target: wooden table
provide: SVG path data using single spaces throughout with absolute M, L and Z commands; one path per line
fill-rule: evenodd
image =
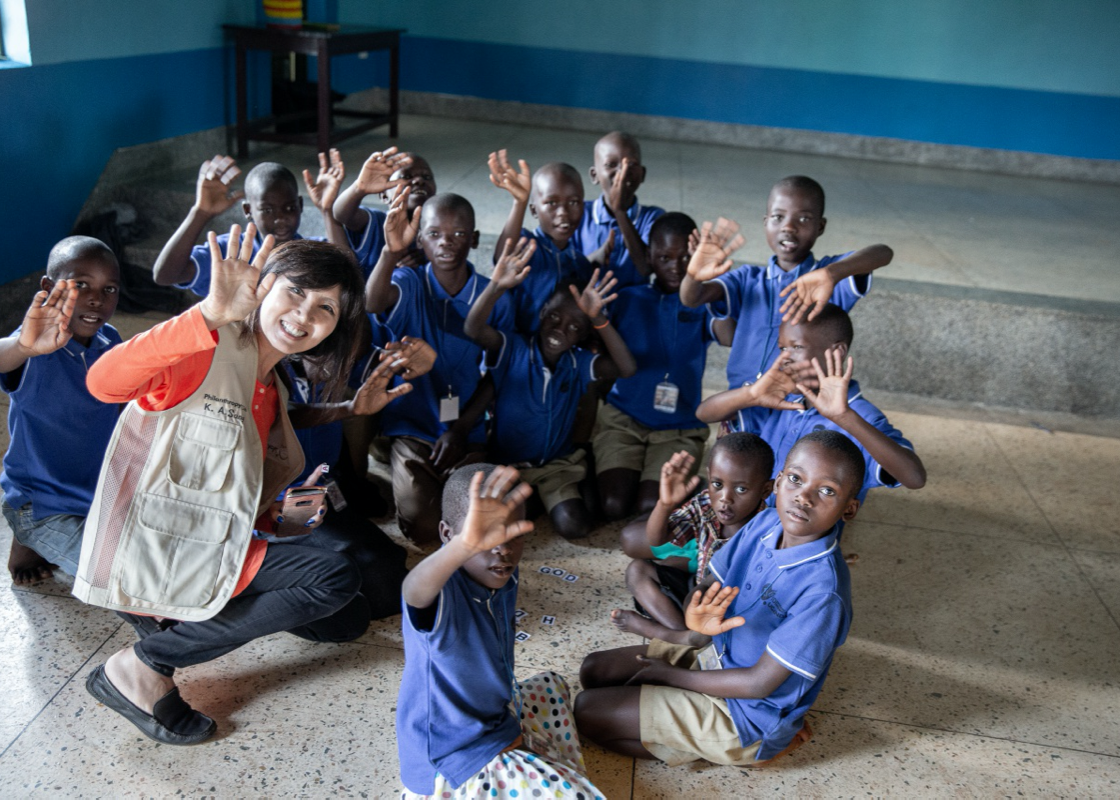
M 233 38 L 236 50 L 236 124 L 238 157 L 245 158 L 248 153 L 248 140 L 253 140 L 316 145 L 318 152 L 327 152 L 332 144 L 379 126 L 388 124 L 391 138 L 398 136 L 400 37 L 404 29 L 346 26 L 336 31 L 273 28 L 250 26 L 222 25 Z M 265 130 L 279 122 L 305 117 L 313 112 L 303 111 L 280 116 L 272 115 L 252 120 L 248 120 L 246 53 L 249 49 L 279 52 L 292 52 L 317 57 L 317 133 L 279 133 Z M 389 113 L 374 113 L 332 108 L 330 83 L 331 57 L 339 55 L 388 50 L 390 55 Z M 338 130 L 332 130 L 332 114 L 343 117 L 364 119 L 363 123 Z

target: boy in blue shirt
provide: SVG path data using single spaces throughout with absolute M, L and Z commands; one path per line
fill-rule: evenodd
M 592 183 L 601 186 L 602 195 L 595 201 L 585 201 L 585 210 L 580 224 L 573 237 L 573 243 L 595 264 L 612 270 L 621 288 L 647 282 L 650 271 L 644 252 L 651 225 L 665 211 L 655 206 L 641 206 L 635 193 L 647 174 L 642 162 L 640 146 L 636 138 L 626 132 L 614 131 L 602 137 L 594 147 L 594 162 L 589 172 Z
M 108 322 L 115 312 L 119 297 L 120 279 L 118 262 L 108 246 L 91 237 L 75 236 L 62 240 L 51 249 L 41 286 L 19 328 L 0 342 L 0 386 L 10 397 L 8 423 L 11 440 L 0 473 L 0 487 L 3 491 L 2 511 L 14 533 L 8 565 L 14 584 L 26 585 L 51 577 L 53 565 L 73 576 L 77 569 L 85 519 L 89 512 L 104 454 L 117 422 L 120 406 L 97 401 L 86 389 L 87 368 L 122 338 Z M 75 421 L 81 420 L 76 434 Z
M 183 222 L 163 247 L 153 267 L 153 279 L 159 285 L 174 285 L 203 297 L 210 291 L 211 258 L 208 244 L 195 245 L 210 222 L 242 199 L 242 210 L 248 221 L 255 224 L 257 233 L 252 252 L 254 258 L 266 236 L 273 235 L 276 246 L 302 237 L 297 233 L 304 207 L 294 174 L 280 163 L 263 162 L 254 167 L 245 178 L 245 190 L 230 193 L 229 187 L 241 171 L 230 156 L 216 156 L 201 165 L 196 186 L 196 200 Z M 303 171 L 305 184 L 313 201 L 322 214 L 329 241 L 343 248 L 349 247 L 342 229 L 333 219 L 331 210 L 345 174 L 343 163 L 337 150 L 331 149 L 329 162 L 326 154 L 319 153 L 320 172 L 313 182 L 309 171 Z M 218 235 L 219 245 L 225 255 L 229 237 L 228 233 Z
M 386 243 L 366 285 L 366 308 L 399 337 L 420 338 L 434 347 L 438 357 L 431 372 L 413 381 L 413 390 L 406 402 L 390 404 L 382 413 L 382 431 L 391 441 L 390 462 L 398 520 L 402 533 L 420 544 L 437 542 L 442 488 L 449 472 L 457 466 L 481 460 L 486 435 L 482 417 L 493 396 L 492 382 L 480 380 L 481 348 L 463 331 L 467 314 L 491 281 L 477 273 L 467 257 L 478 242 L 473 206 L 464 198 L 454 194 L 438 194 L 410 214 L 407 210 L 410 190 L 406 185 L 393 200 L 384 224 Z M 483 321 L 500 329 L 512 329 L 513 311 L 507 299 L 491 308 Z M 418 269 L 396 267 L 409 247 L 418 237 L 427 262 Z
M 696 411 L 700 419 L 710 422 L 732 419 L 736 429 L 757 434 L 773 447 L 777 463 L 782 463 L 795 442 L 808 432 L 824 429 L 835 430 L 848 436 L 860 449 L 868 468 L 858 499 L 862 502 L 868 490 L 881 486 L 920 489 L 926 481 L 925 468 L 912 446 L 874 405 L 862 397 L 857 381 L 852 380 L 853 362 L 848 354 L 854 332 L 848 313 L 829 303 L 812 318 L 797 324 L 783 321 L 779 335 L 779 354 L 770 369 L 753 384 L 721 392 L 705 400 Z
M 558 286 L 573 280 L 583 285 L 591 275 L 591 264 L 571 241 L 584 213 L 584 195 L 582 182 L 575 168 L 567 164 L 556 162 L 544 165 L 530 178 L 528 163 L 519 161 L 520 171 L 512 169 L 505 149 L 489 155 L 490 179 L 493 184 L 508 191 L 514 199 L 511 211 L 495 247 L 495 262 L 507 242 L 516 242 L 523 237 L 531 238 L 537 245 L 529 263 L 530 271 L 525 280 L 510 293 L 516 315 L 516 330 L 529 336 L 540 328 L 540 310 Z M 526 207 L 538 221 L 540 226 L 532 233 L 522 228 Z
M 886 245 L 878 244 L 839 256 L 814 259 L 811 249 L 826 227 L 824 190 L 818 182 L 805 176 L 790 176 L 778 182 L 770 192 L 764 224 L 767 243 L 774 254 L 766 267 L 745 265 L 733 270 L 730 255 L 744 243 L 735 223 L 721 218 L 714 229 L 707 221 L 702 227 L 700 241 L 681 286 L 680 296 L 685 305 L 696 307 L 706 303 L 716 317 L 735 324 L 727 368 L 729 389 L 753 383 L 766 369 L 776 354 L 778 327 L 782 321 L 800 322 L 807 315 L 811 319 L 829 302 L 849 311 L 871 286 L 871 272 L 891 262 L 894 253 Z
M 661 469 L 675 452 L 686 451 L 698 466 L 709 434 L 709 426 L 696 418 L 695 409 L 700 403 L 707 348 L 713 338 L 711 314 L 705 309 L 691 309 L 682 304 L 678 293 L 689 259 L 689 239 L 697 228 L 692 219 L 680 212 L 665 213 L 654 222 L 649 234 L 648 257 L 655 279 L 652 283 L 624 288 L 611 306 L 611 317 L 634 356 L 639 369 L 634 376 L 616 381 L 598 415 L 598 423 L 593 442 L 598 485 L 603 511 L 609 520 L 622 519 L 635 511 L 648 514 L 657 502 Z
M 586 476 L 585 452 L 573 446 L 572 433 L 579 401 L 594 381 L 634 375 L 635 365 L 628 347 L 603 313 L 603 306 L 617 297 L 611 293 L 615 283 L 609 271 L 601 282 L 596 269 L 582 293 L 569 283 L 558 288 L 540 311 L 541 327 L 535 336 L 500 332 L 487 322 L 496 303 L 526 280 L 535 242 L 522 237 L 515 248 L 508 240 L 490 281 L 467 317 L 465 332 L 485 350 L 485 367 L 494 380 L 496 395 L 492 452 L 495 460 L 520 467 L 523 478 L 535 488 L 558 533 L 566 539 L 582 538 L 590 533 L 591 513 L 577 486 Z M 600 334 L 606 354 L 596 355 L 578 346 L 593 328 Z
M 636 758 L 658 758 L 673 766 L 700 759 L 719 764 L 755 767 L 795 748 L 812 736 L 804 717 L 819 693 L 836 649 L 845 641 L 851 620 L 850 577 L 837 543 L 838 524 L 856 517 L 864 467 L 860 453 L 847 438 L 833 431 L 817 431 L 799 441 L 789 454 L 776 483 L 776 507 L 761 512 L 712 557 L 711 570 L 716 579 L 694 595 L 685 612 L 686 623 L 695 638 L 690 645 L 669 644 L 654 638 L 649 644 L 593 653 L 582 662 L 580 678 L 585 690 L 576 698 L 575 715 L 582 734 L 606 748 Z

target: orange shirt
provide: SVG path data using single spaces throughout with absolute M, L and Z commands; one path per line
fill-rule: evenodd
M 210 369 L 219 334 L 208 329 L 199 308 L 195 307 L 111 349 L 90 368 L 86 386 L 95 398 L 108 403 L 122 403 L 134 400 L 145 410 L 160 411 L 169 409 L 186 399 L 198 389 Z M 267 446 L 268 434 L 279 412 L 279 398 L 274 381 L 266 386 L 257 381 L 252 416 L 260 436 L 263 455 Z M 234 593 L 235 597 L 253 580 L 264 558 L 268 542 L 254 538 L 250 543 Z

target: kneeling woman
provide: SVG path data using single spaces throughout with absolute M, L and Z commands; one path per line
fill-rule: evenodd
M 287 393 L 274 370 L 284 357 L 305 353 L 340 382 L 346 381 L 363 317 L 361 279 L 349 255 L 327 243 L 299 240 L 273 250 L 270 235 L 249 264 L 256 231 L 250 223 L 239 251 L 240 228 L 230 230 L 230 253 L 224 258 L 213 234 L 209 235 L 213 269 L 211 292 L 198 306 L 112 349 L 90 371 L 87 383 L 93 396 L 110 403 L 127 402 L 108 451 L 92 507 L 74 592 L 83 601 L 128 613 L 142 640 L 110 657 L 88 677 L 87 688 L 97 699 L 126 717 L 151 738 L 168 744 L 195 744 L 213 735 L 217 725 L 183 701 L 173 681 L 174 669 L 210 661 L 264 635 L 285 630 L 316 641 L 344 641 L 360 636 L 370 617 L 352 608 L 360 582 L 356 566 L 343 554 L 293 543 L 273 547 L 253 531 L 284 536 L 308 531 L 281 516 L 274 500 L 303 469 L 303 455 L 286 413 Z M 326 511 L 320 506 L 310 525 Z

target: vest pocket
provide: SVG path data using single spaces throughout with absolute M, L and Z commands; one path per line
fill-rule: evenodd
M 182 413 L 177 422 L 175 441 L 168 463 L 168 474 L 172 483 L 188 489 L 207 492 L 217 492 L 224 488 L 241 431 L 241 425 L 193 413 Z
M 153 603 L 192 607 L 202 606 L 213 598 L 234 517 L 232 513 L 153 494 L 143 494 L 139 498 L 135 524 L 115 558 L 122 564 L 121 589 L 131 597 Z

